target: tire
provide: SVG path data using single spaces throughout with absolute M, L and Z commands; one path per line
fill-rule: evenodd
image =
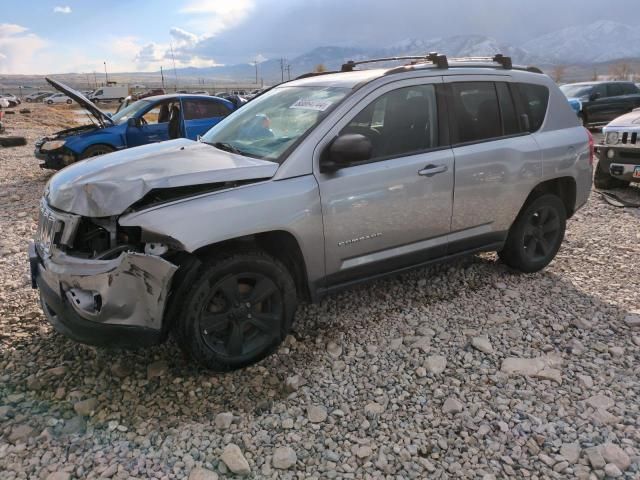
M 118 102 L 121 103 L 125 102 L 124 101 L 124 98 L 119 98 Z
M 595 170 L 594 177 L 594 186 L 598 189 L 606 190 L 610 189 L 619 188 L 623 188 L 628 187 L 630 182 L 628 182 L 612 177 L 608 171 L 603 167 L 601 162 L 598 162 Z
M 499 256 L 504 263 L 513 268 L 525 273 L 530 273 L 540 271 L 550 263 L 557 253 L 563 240 L 566 226 L 566 209 L 561 199 L 555 195 L 549 194 L 544 194 L 527 202 L 522 209 L 509 231 L 505 245 Z
M 28 98 L 26 100 L 27 103 L 32 103 L 33 101 L 32 99 Z
M 98 156 L 113 152 L 115 149 L 108 145 L 100 144 L 96 144 L 98 145 L 93 145 L 84 150 L 81 154 L 80 159 L 84 159 Z
M 72 105 L 72 99 L 71 101 L 70 99 L 65 102 L 70 105 L 71 103 Z
M 10 147 L 23 146 L 27 144 L 25 137 L 15 136 L 9 136 L 5 137 L 0 137 L 0 147 Z
M 188 356 L 207 368 L 221 372 L 235 370 L 255 363 L 274 352 L 290 330 L 297 305 L 296 289 L 290 273 L 282 263 L 261 251 L 251 250 L 233 252 L 208 259 L 199 266 L 187 288 L 173 298 L 171 311 L 175 317 L 166 320 L 173 321 L 173 333 L 180 347 Z
M 50 100 L 46 102 L 48 105 L 52 105 L 53 103 L 54 102 Z

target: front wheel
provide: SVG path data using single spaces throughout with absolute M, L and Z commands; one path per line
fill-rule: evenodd
M 555 195 L 549 194 L 543 194 L 524 206 L 510 230 L 503 250 L 499 253 L 499 257 L 509 266 L 526 273 L 536 272 L 547 266 L 553 259 L 557 253 L 563 240 L 566 226 L 566 209 L 561 199 Z
M 98 156 L 113 152 L 115 150 L 111 146 L 98 144 L 99 145 L 94 145 L 89 147 L 82 152 L 80 159 L 84 159 Z
M 52 105 L 53 103 L 54 102 L 50 100 L 48 101 L 47 102 L 48 105 Z
M 219 256 L 204 262 L 194 276 L 194 282 L 183 292 L 177 292 L 171 312 L 175 312 L 174 334 L 178 343 L 184 352 L 204 366 L 216 371 L 228 371 L 244 367 L 257 362 L 272 353 L 284 339 L 291 327 L 297 304 L 295 285 L 287 268 L 276 259 L 260 251 L 243 251 Z
M 65 102 L 70 105 L 71 103 L 72 105 L 72 99 L 71 101 L 70 99 Z

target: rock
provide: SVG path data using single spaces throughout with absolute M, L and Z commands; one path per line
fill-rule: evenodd
M 128 365 L 122 362 L 117 362 L 112 365 L 110 370 L 113 375 L 120 378 L 125 378 L 132 374 L 132 368 Z
M 112 477 L 117 473 L 118 469 L 118 465 L 119 464 L 115 463 L 107 467 L 100 475 L 101 477 L 106 478 L 110 478 Z
M 624 450 L 617 445 L 612 443 L 607 443 L 602 446 L 600 452 L 604 459 L 607 463 L 616 465 L 621 471 L 626 471 L 630 467 L 631 463 L 631 459 Z
M 426 358 L 425 365 L 426 369 L 429 373 L 434 374 L 439 374 L 443 372 L 446 368 L 447 362 L 446 357 L 439 355 L 432 355 Z
M 625 351 L 623 347 L 618 346 L 614 346 L 609 348 L 609 352 L 613 358 L 618 358 L 623 356 Z
M 303 383 L 301 377 L 298 375 L 294 375 L 286 378 L 285 383 L 285 389 L 289 392 L 291 393 L 297 391 Z
M 75 403 L 73 407 L 75 411 L 78 415 L 85 416 L 89 416 L 96 410 L 99 401 L 95 398 L 88 398 L 90 399 L 83 400 Z
M 607 409 L 611 407 L 615 404 L 612 399 L 602 394 L 598 394 L 590 397 L 585 402 L 590 406 L 597 409 Z
M 328 414 L 326 408 L 323 406 L 312 405 L 314 406 L 309 407 L 307 412 L 308 418 L 311 423 L 319 423 L 324 422 L 327 418 Z
M 282 421 L 282 428 L 285 429 L 292 429 L 294 426 L 294 420 L 291 418 L 287 418 Z
M 632 328 L 640 328 L 640 312 L 630 312 L 625 316 L 624 321 L 624 323 L 628 326 Z
M 572 354 L 576 355 L 580 355 L 584 353 L 585 352 L 585 348 L 583 344 L 577 339 L 574 338 L 568 343 L 567 348 Z
M 591 447 L 585 450 L 590 464 L 595 470 L 604 468 L 606 463 L 598 447 Z
M 363 445 L 358 448 L 356 452 L 356 456 L 361 459 L 365 459 L 371 457 L 373 453 L 373 451 L 371 447 L 366 445 Z
M 576 376 L 579 381 L 581 385 L 588 389 L 591 389 L 594 385 L 592 377 L 588 375 L 577 374 Z
M 164 376 L 168 371 L 168 365 L 166 361 L 161 360 L 152 363 L 147 366 L 147 378 L 149 379 L 158 378 Z
M 486 354 L 493 354 L 493 348 L 487 336 L 481 336 L 472 338 L 471 343 L 472 347 Z
M 503 360 L 501 367 L 501 371 L 508 374 L 515 374 L 528 376 L 545 379 L 553 380 L 558 383 L 562 383 L 561 371 L 553 367 L 557 366 L 561 363 L 561 359 L 557 358 L 553 353 L 543 357 L 531 358 L 508 357 Z
M 610 463 L 605 465 L 604 470 L 606 476 L 613 478 L 617 478 L 622 476 L 623 474 L 619 467 L 614 464 Z
M 640 336 L 633 336 L 632 338 L 632 342 L 637 346 L 640 346 Z
M 71 480 L 71 474 L 67 472 L 63 471 L 55 471 L 46 476 L 46 480 Z
M 67 435 L 74 434 L 84 434 L 86 430 L 86 422 L 83 416 L 75 416 L 68 420 L 66 420 L 62 429 L 62 433 Z
M 31 426 L 24 424 L 20 425 L 15 425 L 12 429 L 9 435 L 8 440 L 12 443 L 16 443 L 25 441 L 29 438 L 35 436 L 35 430 Z
M 332 357 L 337 359 L 338 358 L 342 355 L 342 346 L 332 341 L 327 344 L 327 353 Z
M 60 366 L 58 367 L 51 368 L 45 371 L 46 376 L 47 375 L 55 376 L 57 377 L 65 375 L 67 371 L 68 370 L 66 366 Z
M 569 467 L 569 463 L 566 461 L 563 461 L 556 463 L 553 468 L 554 471 L 558 473 L 562 473 L 563 472 Z
M 198 467 L 191 470 L 189 475 L 188 480 L 218 480 L 218 474 L 210 470 L 203 468 Z
M 250 467 L 240 448 L 236 444 L 230 443 L 224 449 L 221 458 L 222 462 L 228 467 L 230 471 L 238 475 L 248 475 L 251 471 Z
M 418 378 L 422 378 L 426 377 L 427 373 L 426 369 L 423 367 L 418 367 L 415 371 L 415 373 Z
M 295 465 L 297 461 L 297 457 L 296 453 L 292 448 L 287 446 L 275 448 L 272 459 L 272 464 L 274 468 L 284 470 L 288 469 Z
M 225 430 L 231 427 L 234 417 L 231 412 L 224 412 L 216 415 L 214 421 L 215 425 L 218 429 Z
M 610 413 L 606 410 L 601 408 L 597 408 L 591 416 L 592 421 L 596 424 L 604 425 L 608 425 L 618 423 L 620 420 L 620 418 Z
M 560 451 L 560 455 L 564 458 L 571 464 L 576 464 L 579 460 L 581 449 L 579 443 L 566 443 L 561 446 Z
M 542 379 L 552 380 L 560 384 L 562 383 L 562 379 L 560 370 L 551 368 L 546 368 L 541 370 L 532 376 Z
M 452 397 L 448 397 L 444 403 L 442 409 L 443 413 L 448 414 L 453 414 L 457 413 L 462 412 L 463 408 L 463 404 L 459 401 Z
M 376 417 L 384 412 L 384 407 L 376 402 L 372 402 L 368 404 L 364 407 L 364 412 L 367 417 L 372 418 Z

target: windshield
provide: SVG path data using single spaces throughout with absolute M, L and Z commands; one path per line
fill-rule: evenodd
M 589 96 L 593 88 L 593 85 L 565 85 L 560 87 L 561 90 L 567 98 L 576 98 L 585 97 Z
M 248 103 L 208 131 L 202 138 L 202 141 L 221 149 L 256 158 L 279 161 L 289 148 L 322 120 L 348 93 L 351 89 L 330 87 L 288 87 L 284 86 L 273 89 Z
M 111 118 L 114 124 L 121 124 L 127 122 L 128 119 L 134 116 L 139 112 L 147 108 L 151 103 L 151 102 L 144 100 L 140 100 L 133 103 L 114 114 Z

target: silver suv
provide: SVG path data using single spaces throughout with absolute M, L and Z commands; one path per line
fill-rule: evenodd
M 33 286 L 39 288 L 44 312 L 57 330 L 78 341 L 98 345 L 137 346 L 159 343 L 171 332 L 189 356 L 213 370 L 231 370 L 256 362 L 276 349 L 292 325 L 298 301 L 318 301 L 323 295 L 358 282 L 470 253 L 496 250 L 504 263 L 525 273 L 543 269 L 554 257 L 563 239 L 566 221 L 586 202 L 592 182 L 593 143 L 555 83 L 535 69 L 512 67 L 509 58 L 449 61 L 444 55 L 428 55 L 401 67 L 359 70 L 356 63 L 345 64 L 341 72 L 305 76 L 266 91 L 211 129 L 198 142 L 180 139 L 112 153 L 69 166 L 50 179 L 43 198 L 37 237 L 29 249 Z

